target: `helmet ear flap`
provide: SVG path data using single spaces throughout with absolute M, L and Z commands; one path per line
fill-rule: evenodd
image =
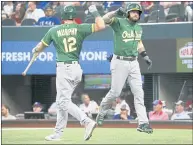
M 128 10 L 126 13 L 126 17 L 129 18 L 130 14 Z

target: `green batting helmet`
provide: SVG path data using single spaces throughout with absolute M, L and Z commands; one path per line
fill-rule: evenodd
M 126 6 L 126 10 L 127 18 L 129 16 L 129 12 L 132 11 L 137 10 L 135 11 L 139 11 L 139 16 L 140 16 L 142 12 L 142 8 L 140 4 L 134 3 L 130 3 L 130 4 Z
M 64 6 L 66 7 L 62 8 L 61 13 L 61 17 L 63 20 L 74 19 L 76 16 L 76 10 L 74 6 L 68 5 L 70 6 Z

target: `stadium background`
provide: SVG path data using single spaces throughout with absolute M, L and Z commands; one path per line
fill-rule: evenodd
M 182 2 L 174 4 L 169 8 L 169 13 L 165 14 L 164 6 L 157 2 L 153 2 L 153 7 L 146 13 L 148 16 L 143 15 L 140 22 L 144 30 L 144 37 L 143 35 L 144 44 L 153 62 L 153 69 L 147 72 L 147 67 L 141 58 L 139 58 L 142 74 L 144 93 L 145 91 L 145 104 L 148 112 L 152 110 L 152 102 L 158 98 L 167 102 L 167 107 L 173 110 L 175 101 L 178 101 L 181 89 L 185 80 L 186 83 L 182 93 L 181 100 L 185 100 L 188 95 L 188 89 L 192 87 L 192 39 L 192 21 L 186 13 L 186 6 L 192 7 L 192 2 Z M 56 94 L 55 83 L 55 50 L 51 45 L 33 65 L 30 69 L 28 76 L 22 78 L 21 73 L 25 68 L 28 63 L 31 56 L 31 49 L 35 46 L 52 24 L 50 23 L 38 26 L 36 22 L 29 20 L 25 20 L 24 16 L 16 20 L 16 14 L 21 15 L 22 11 L 25 14 L 28 7 L 28 2 L 2 2 L 2 89 L 2 103 L 8 105 L 13 115 L 32 110 L 32 106 L 34 102 L 41 102 L 44 106 L 45 113 L 55 99 Z M 87 38 L 84 43 L 80 62 L 84 71 L 83 79 L 81 83 L 74 92 L 79 98 L 74 100 L 77 104 L 81 103 L 80 97 L 82 93 L 88 93 L 92 100 L 95 100 L 99 105 L 101 100 L 106 94 L 110 88 L 110 78 L 109 64 L 107 57 L 112 54 L 113 46 L 113 33 L 111 28 L 107 28 L 106 30 L 92 35 Z M 95 20 L 87 12 L 86 7 L 92 3 L 96 4 L 101 15 L 103 15 L 107 12 L 114 10 L 121 6 L 125 6 L 128 2 L 69 2 L 77 8 L 77 23 L 91 23 Z M 37 2 L 36 4 L 38 9 L 45 10 L 48 6 L 53 8 L 55 16 L 60 19 L 60 10 L 65 4 L 65 2 Z M 133 104 L 132 97 L 132 93 L 126 97 L 126 102 Z M 189 54 L 181 52 L 185 49 L 191 52 Z M 129 86 L 126 85 L 124 90 L 129 90 Z M 13 7 L 12 12 L 6 8 Z M 89 83 L 90 78 L 95 80 Z M 18 4 L 22 7 L 17 9 Z M 142 5 L 144 10 L 146 5 Z

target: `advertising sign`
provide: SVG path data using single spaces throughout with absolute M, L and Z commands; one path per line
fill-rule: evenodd
M 38 41 L 3 41 L 2 44 L 2 61 L 2 74 L 12 75 L 11 74 L 17 75 L 21 75 L 21 74 L 24 70 L 32 57 L 32 48 L 37 45 Z M 80 55 L 80 62 L 81 66 L 84 71 L 84 74 L 97 74 L 102 72 L 105 73 L 110 73 L 109 64 L 106 57 L 112 54 L 113 48 L 113 42 L 111 41 L 85 41 L 83 44 L 83 48 Z M 45 51 L 40 54 L 34 63 L 30 68 L 28 72 L 29 75 L 34 74 L 55 74 L 56 68 L 56 58 L 55 49 L 53 45 L 52 45 L 45 49 Z
M 189 39 L 177 39 L 177 72 L 192 72 L 193 70 L 193 62 L 192 64 L 193 58 L 193 39 L 191 38 Z

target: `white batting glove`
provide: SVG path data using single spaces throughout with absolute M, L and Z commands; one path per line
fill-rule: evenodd
M 88 9 L 90 13 L 97 12 L 98 11 L 95 5 L 92 5 L 88 7 Z
M 32 50 L 33 55 L 36 51 L 37 52 L 36 48 L 35 46 Z

